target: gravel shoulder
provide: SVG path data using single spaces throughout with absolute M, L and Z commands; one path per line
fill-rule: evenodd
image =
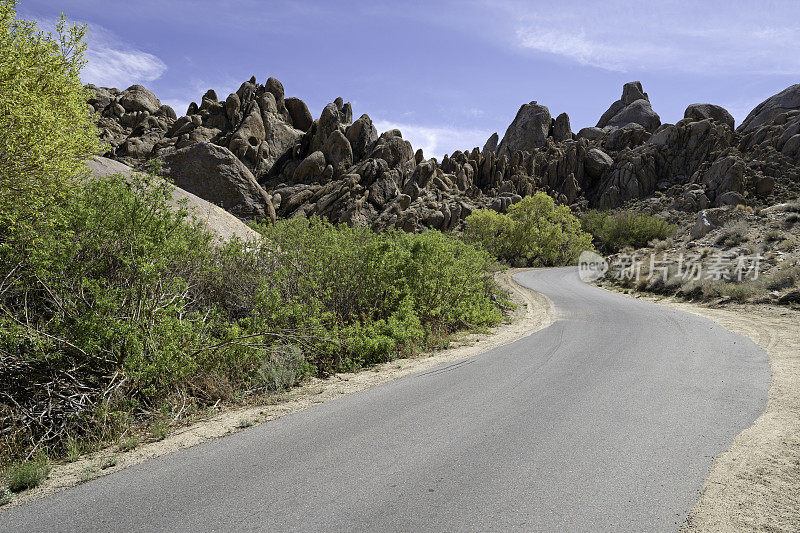
M 663 298 L 639 297 L 660 304 L 709 318 L 731 331 L 750 338 L 768 353 L 772 371 L 767 408 L 754 424 L 736 437 L 727 451 L 715 458 L 700 496 L 682 529 L 687 532 L 704 531 L 725 532 L 732 531 L 798 531 L 800 527 L 800 311 L 781 306 L 730 303 L 716 307 Z
M 10 504 L 0 507 L 0 514 L 5 510 L 47 496 L 97 477 L 120 471 L 133 465 L 236 432 L 253 425 L 271 421 L 325 402 L 334 401 L 338 398 L 420 372 L 441 364 L 456 361 L 477 355 L 518 340 L 550 325 L 554 320 L 555 312 L 552 302 L 544 296 L 521 286 L 512 279 L 512 275 L 523 269 L 512 269 L 495 274 L 497 283 L 509 292 L 509 299 L 517 305 L 502 324 L 485 333 L 466 333 L 453 340 L 447 349 L 425 353 L 375 366 L 357 373 L 340 373 L 326 379 L 310 378 L 297 387 L 273 399 L 269 403 L 237 408 L 226 408 L 214 415 L 174 431 L 161 441 L 144 443 L 129 452 L 121 452 L 115 446 L 84 456 L 75 462 L 54 464 L 47 480 L 37 488 L 18 494 Z

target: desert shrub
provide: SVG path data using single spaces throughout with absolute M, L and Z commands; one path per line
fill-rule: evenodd
M 787 203 L 787 204 L 784 209 L 785 212 L 794 213 L 800 213 L 800 199 L 796 199 Z
M 777 229 L 772 229 L 767 231 L 764 236 L 764 240 L 769 243 L 781 241 L 785 239 L 789 235 L 785 232 Z
M 524 264 L 530 266 L 553 266 L 571 264 L 576 262 L 581 252 L 591 248 L 590 236 L 582 231 L 578 219 L 572 214 L 567 206 L 557 205 L 550 196 L 543 192 L 537 192 L 532 196 L 528 196 L 510 207 L 508 215 L 497 213 L 491 210 L 478 210 L 466 218 L 465 238 L 469 242 L 479 243 L 492 254 L 499 258 L 515 264 Z
M 764 280 L 765 287 L 770 290 L 782 290 L 800 284 L 800 265 L 784 262 L 775 267 Z
M 8 479 L 7 481 L 8 489 L 12 492 L 18 492 L 38 486 L 46 479 L 50 472 L 50 466 L 48 458 L 43 454 L 39 453 L 34 459 L 13 464 L 8 469 L 7 475 Z
M 722 226 L 715 239 L 715 243 L 729 248 L 747 241 L 748 239 L 749 226 L 746 222 L 742 220 L 732 221 Z
M 630 211 L 624 211 L 613 213 L 593 210 L 584 214 L 581 218 L 581 227 L 592 236 L 595 244 L 602 252 L 611 253 L 617 252 L 627 247 L 638 248 L 644 247 L 654 240 L 664 240 L 670 238 L 675 232 L 675 226 L 656 216 Z
M 737 302 L 745 302 L 755 298 L 763 293 L 763 287 L 756 282 L 748 281 L 747 282 L 733 283 L 725 283 L 721 288 L 721 295 Z
M 694 280 L 686 281 L 678 291 L 678 295 L 691 299 L 704 299 L 729 298 L 734 301 L 743 302 L 751 300 L 763 294 L 763 285 L 758 281 L 751 281 L 737 282 L 721 280 L 707 279 Z

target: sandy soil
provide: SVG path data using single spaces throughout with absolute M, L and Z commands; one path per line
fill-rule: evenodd
M 728 450 L 715 458 L 700 496 L 681 531 L 741 532 L 745 531 L 800 532 L 800 311 L 778 306 L 747 304 L 730 304 L 714 307 L 667 299 L 641 298 L 693 313 L 713 320 L 729 330 L 752 339 L 768 353 L 772 369 L 772 375 L 767 408 L 752 426 L 738 435 Z
M 511 300 L 518 306 L 504 323 L 485 334 L 467 333 L 453 341 L 447 349 L 387 363 L 356 373 L 341 373 L 326 379 L 308 379 L 302 385 L 291 390 L 267 405 L 257 405 L 234 409 L 225 409 L 214 416 L 174 431 L 161 441 L 144 443 L 132 451 L 122 452 L 113 447 L 86 456 L 72 463 L 54 464 L 49 478 L 39 487 L 17 495 L 11 503 L 0 508 L 0 513 L 5 509 L 37 499 L 97 477 L 118 471 L 138 463 L 241 430 L 248 426 L 263 423 L 329 401 L 334 401 L 341 396 L 373 387 L 440 364 L 471 357 L 512 342 L 548 326 L 553 322 L 555 314 L 552 302 L 542 295 L 521 287 L 510 277 L 520 269 L 514 269 L 496 274 L 497 282 L 509 291 Z

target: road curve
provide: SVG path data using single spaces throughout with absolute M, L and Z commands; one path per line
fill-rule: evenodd
M 1 531 L 311 531 L 509 531 L 669 531 L 678 529 L 695 501 L 714 456 L 726 449 L 736 434 L 750 425 L 766 407 L 770 373 L 766 354 L 752 342 L 704 318 L 618 295 L 579 282 L 575 269 L 549 269 L 517 273 L 516 281 L 551 298 L 558 315 L 552 326 L 490 352 L 337 399 L 221 439 L 161 457 L 0 514 Z

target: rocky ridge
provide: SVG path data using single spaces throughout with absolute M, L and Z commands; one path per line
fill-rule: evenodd
M 665 218 L 688 218 L 701 209 L 730 205 L 760 205 L 798 196 L 800 153 L 800 85 L 792 86 L 757 106 L 737 130 L 728 111 L 711 104 L 692 104 L 686 108 L 685 118 L 675 124 L 662 124 L 640 82 L 625 83 L 621 98 L 610 106 L 595 126 L 572 133 L 566 112 L 552 118 L 548 108 L 534 101 L 521 107 L 502 139 L 493 133 L 481 151 L 478 147 L 448 154 L 440 161 L 414 149 L 398 129 L 379 133 L 366 113 L 354 120 L 352 106 L 339 98 L 328 104 L 314 120 L 302 99 L 285 96 L 282 84 L 272 77 L 259 85 L 254 76 L 222 101 L 211 89 L 181 117 L 139 84 L 122 91 L 89 85 L 93 95 L 88 103 L 97 114 L 99 130 L 110 148 L 105 156 L 137 168 L 157 157 L 179 187 L 225 208 L 242 219 L 322 215 L 334 222 L 370 226 L 378 231 L 395 226 L 406 231 L 457 229 L 473 210 L 488 207 L 502 212 L 526 195 L 541 190 L 579 211 L 590 207 L 615 208 L 631 202 Z

